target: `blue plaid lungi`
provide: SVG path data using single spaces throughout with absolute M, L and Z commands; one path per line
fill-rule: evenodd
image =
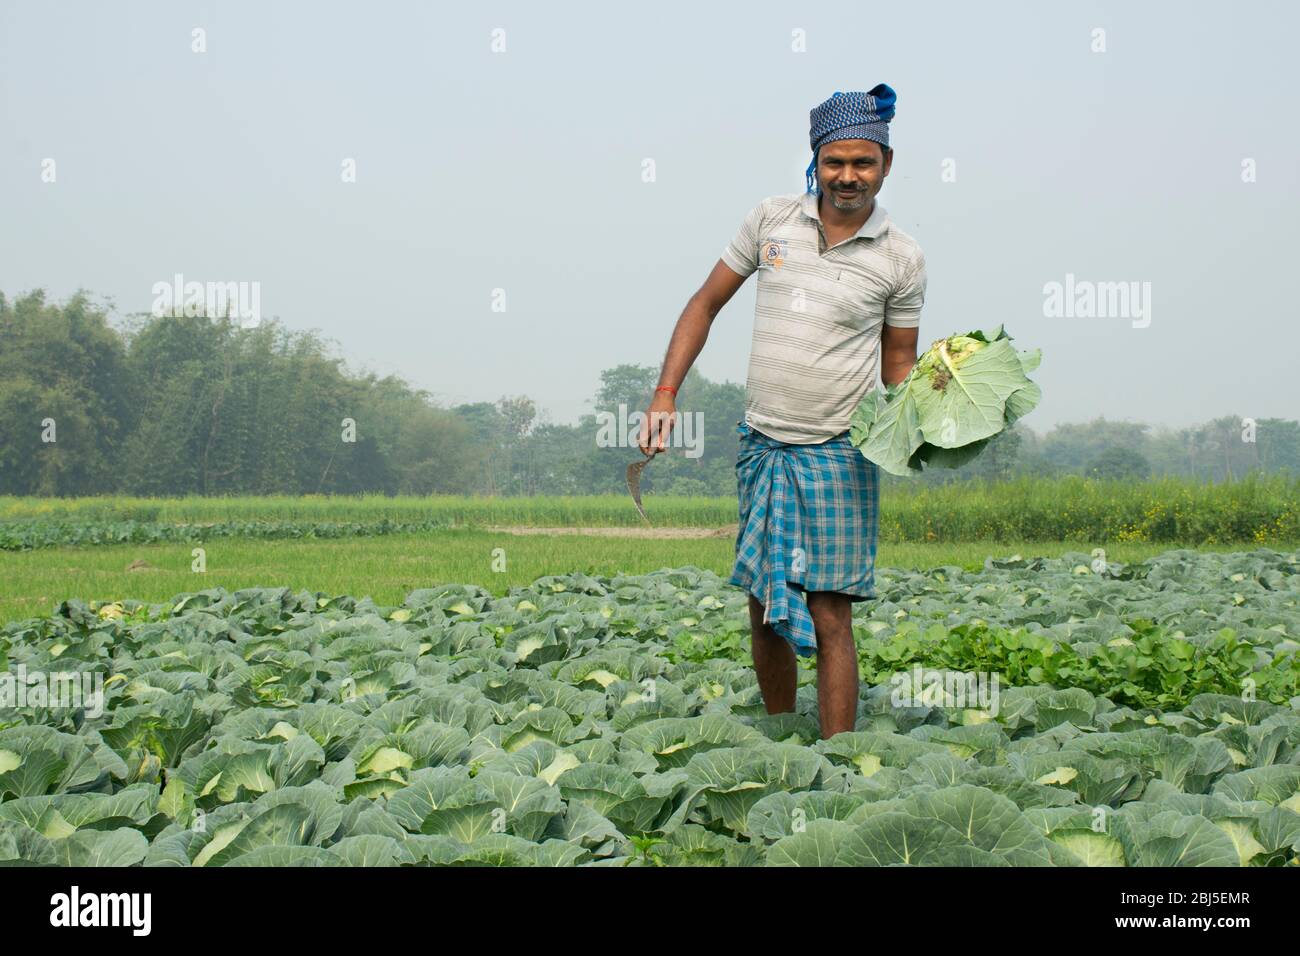
M 744 588 L 764 605 L 764 619 L 804 657 L 813 655 L 817 648 L 813 621 L 803 594 L 808 591 L 846 592 L 854 602 L 874 597 L 874 569 L 877 546 L 879 499 L 878 467 L 851 445 L 847 431 L 819 444 L 794 444 L 777 441 L 742 422 L 737 424 L 741 440 L 737 463 L 739 518 L 735 565 L 728 583 Z

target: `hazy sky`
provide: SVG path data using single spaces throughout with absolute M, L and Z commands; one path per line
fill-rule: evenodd
M 1295 276 L 1300 195 L 1300 131 L 1296 126 L 1295 5 L 1258 3 L 1226 15 L 1221 4 L 970 3 L 840 4 L 670 2 L 647 4 L 216 2 L 4 2 L 0 4 L 0 287 L 10 298 L 40 286 L 60 302 L 80 287 L 113 302 L 118 315 L 149 310 L 156 281 L 258 281 L 263 314 L 327 334 L 353 367 L 399 374 L 450 404 L 527 393 L 558 422 L 588 411 L 601 369 L 625 362 L 659 365 L 674 322 L 748 212 L 762 197 L 804 190 L 809 110 L 832 93 L 888 83 L 897 91 L 893 168 L 878 201 L 924 248 L 930 272 L 920 345 L 946 334 L 1004 323 L 1020 348 L 1041 347 L 1043 402 L 1025 423 L 1036 429 L 1099 417 L 1182 425 L 1228 414 L 1297 417 Z M 1150 283 L 1146 316 L 1045 316 L 1044 285 L 1087 282 Z M 710 378 L 745 382 L 756 283 L 752 276 L 716 322 L 697 366 Z M 355 158 L 356 183 L 342 182 L 342 163 Z M 491 310 L 495 288 L 506 290 L 506 312 Z M 205 30 L 206 53 L 192 51 L 194 28 Z M 55 160 L 56 182 L 41 182 L 44 160 Z M 654 160 L 655 182 L 643 182 L 643 160 Z M 505 52 L 492 52 L 495 29 L 504 31 Z

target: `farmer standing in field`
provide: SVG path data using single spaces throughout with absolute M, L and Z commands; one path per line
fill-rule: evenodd
M 664 449 L 675 420 L 675 394 L 705 343 L 713 319 L 752 272 L 759 273 L 754 325 L 738 460 L 739 524 L 736 562 L 729 582 L 748 590 L 755 670 L 767 713 L 792 712 L 796 704 L 796 657 L 816 654 L 820 727 L 823 739 L 854 728 L 858 701 L 858 663 L 851 623 L 851 603 L 872 597 L 878 526 L 878 469 L 849 444 L 850 414 L 875 383 L 878 370 L 886 386 L 901 381 L 915 363 L 919 323 L 926 287 L 925 259 L 916 241 L 892 224 L 876 198 L 892 165 L 888 123 L 894 115 L 895 91 L 881 83 L 868 92 L 838 92 L 811 111 L 807 192 L 766 198 L 750 212 L 703 285 L 689 300 L 674 329 L 656 391 L 638 440 L 644 454 Z

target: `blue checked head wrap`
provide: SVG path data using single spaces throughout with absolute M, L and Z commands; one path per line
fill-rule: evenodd
M 879 142 L 884 149 L 889 146 L 888 124 L 895 114 L 896 93 L 892 88 L 882 82 L 868 92 L 838 92 L 810 111 L 810 145 L 813 151 L 813 157 L 806 171 L 807 192 L 817 195 L 819 190 L 815 172 L 821 144 L 845 139 L 865 139 Z

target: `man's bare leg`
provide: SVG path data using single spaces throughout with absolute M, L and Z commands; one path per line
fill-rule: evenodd
M 858 658 L 852 630 L 852 603 L 849 596 L 840 592 L 818 591 L 805 594 L 814 623 L 817 643 L 817 685 L 822 738 L 827 739 L 840 732 L 854 730 L 858 705 Z
M 793 712 L 795 708 L 797 677 L 796 656 L 790 644 L 763 621 L 764 607 L 751 593 L 749 599 L 754 667 L 766 709 L 769 714 Z

